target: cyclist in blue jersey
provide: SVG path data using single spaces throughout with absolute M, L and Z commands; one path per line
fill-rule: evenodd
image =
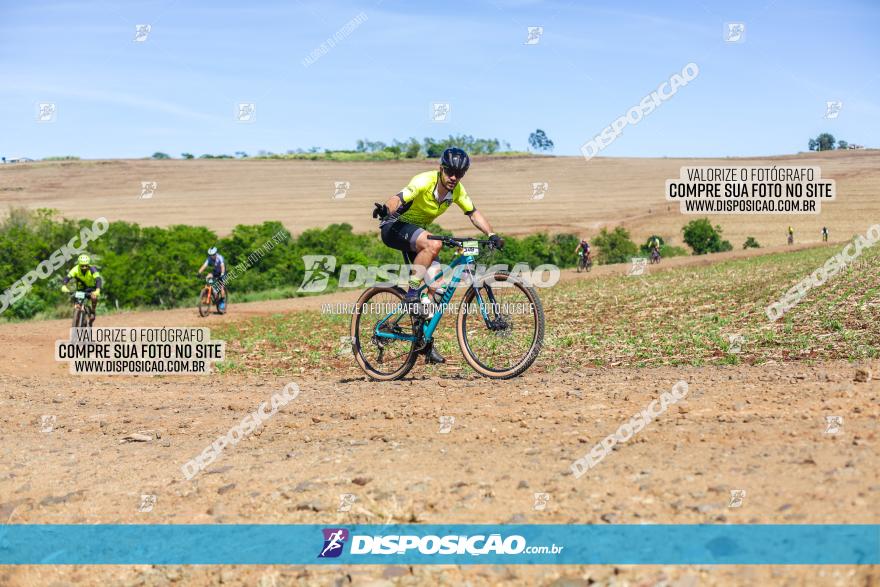
M 208 256 L 200 268 L 197 274 L 201 275 L 207 268 L 211 268 L 215 283 L 218 283 L 220 287 L 218 294 L 219 301 L 218 306 L 218 311 L 222 312 L 225 310 L 226 300 L 225 282 L 226 268 L 225 261 L 222 255 L 219 254 L 216 247 L 211 247 L 208 251 Z

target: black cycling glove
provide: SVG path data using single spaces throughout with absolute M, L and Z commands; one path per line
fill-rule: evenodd
M 389 215 L 389 211 L 386 204 L 374 203 L 375 208 L 372 215 L 375 220 L 376 218 L 384 220 Z
M 496 234 L 491 234 L 488 239 L 489 243 L 492 248 L 500 250 L 504 248 L 504 240 Z

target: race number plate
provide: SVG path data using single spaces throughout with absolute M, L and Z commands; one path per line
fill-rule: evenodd
M 479 253 L 478 241 L 474 240 L 467 241 L 462 241 L 462 254 L 471 256 L 476 255 Z
M 84 300 L 86 296 L 85 292 L 81 291 L 77 291 L 74 295 L 75 299 L 80 300 Z

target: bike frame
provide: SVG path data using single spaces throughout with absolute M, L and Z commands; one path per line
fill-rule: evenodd
M 207 304 L 209 307 L 210 312 L 210 307 L 214 302 L 215 297 L 213 287 L 214 281 L 212 278 L 209 282 L 206 278 L 206 283 L 203 289 L 203 294 L 206 289 L 208 293 L 208 299 Z
M 74 311 L 78 311 L 86 313 L 86 315 L 90 317 L 96 315 L 96 312 L 92 310 L 91 303 L 90 292 L 86 290 L 77 290 L 70 296 L 73 302 Z M 76 297 L 76 293 L 83 293 L 84 297 L 80 299 Z
M 449 302 L 457 290 L 463 274 L 470 273 L 473 281 L 474 277 L 470 267 L 476 262 L 473 255 L 460 255 L 453 260 L 449 268 L 453 271 L 452 277 L 439 304 L 439 308 L 430 319 L 422 326 L 422 338 L 426 341 L 431 341 L 435 330 Z M 374 335 L 380 338 L 387 338 L 415 342 L 419 337 L 412 335 L 404 335 L 386 332 L 379 332 L 382 325 L 398 312 L 392 312 L 385 316 L 374 328 Z M 490 320 L 479 288 L 475 288 L 482 316 L 488 326 Z M 418 289 L 419 294 L 428 287 L 426 283 Z M 490 297 L 494 297 L 489 291 Z M 490 301 L 494 303 L 494 299 Z

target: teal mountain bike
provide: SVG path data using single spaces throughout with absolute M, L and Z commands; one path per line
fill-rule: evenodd
M 431 307 L 419 304 L 423 310 L 415 311 L 404 304 L 405 290 L 393 284 L 382 284 L 367 289 L 356 302 L 351 323 L 352 351 L 359 365 L 371 379 L 383 381 L 397 380 L 405 376 L 414 365 L 419 355 L 430 351 L 436 328 L 445 311 L 452 310 L 451 300 L 458 289 L 466 288 L 457 311 L 456 329 L 459 346 L 468 365 L 483 376 L 496 379 L 507 379 L 520 375 L 532 365 L 542 348 L 545 326 L 543 307 L 534 287 L 507 271 L 492 271 L 484 275 L 475 275 L 475 259 L 479 254 L 480 247 L 488 245 L 489 241 L 433 235 L 429 239 L 442 241 L 443 245 L 456 248 L 458 254 L 450 265 L 451 276 L 440 301 Z

